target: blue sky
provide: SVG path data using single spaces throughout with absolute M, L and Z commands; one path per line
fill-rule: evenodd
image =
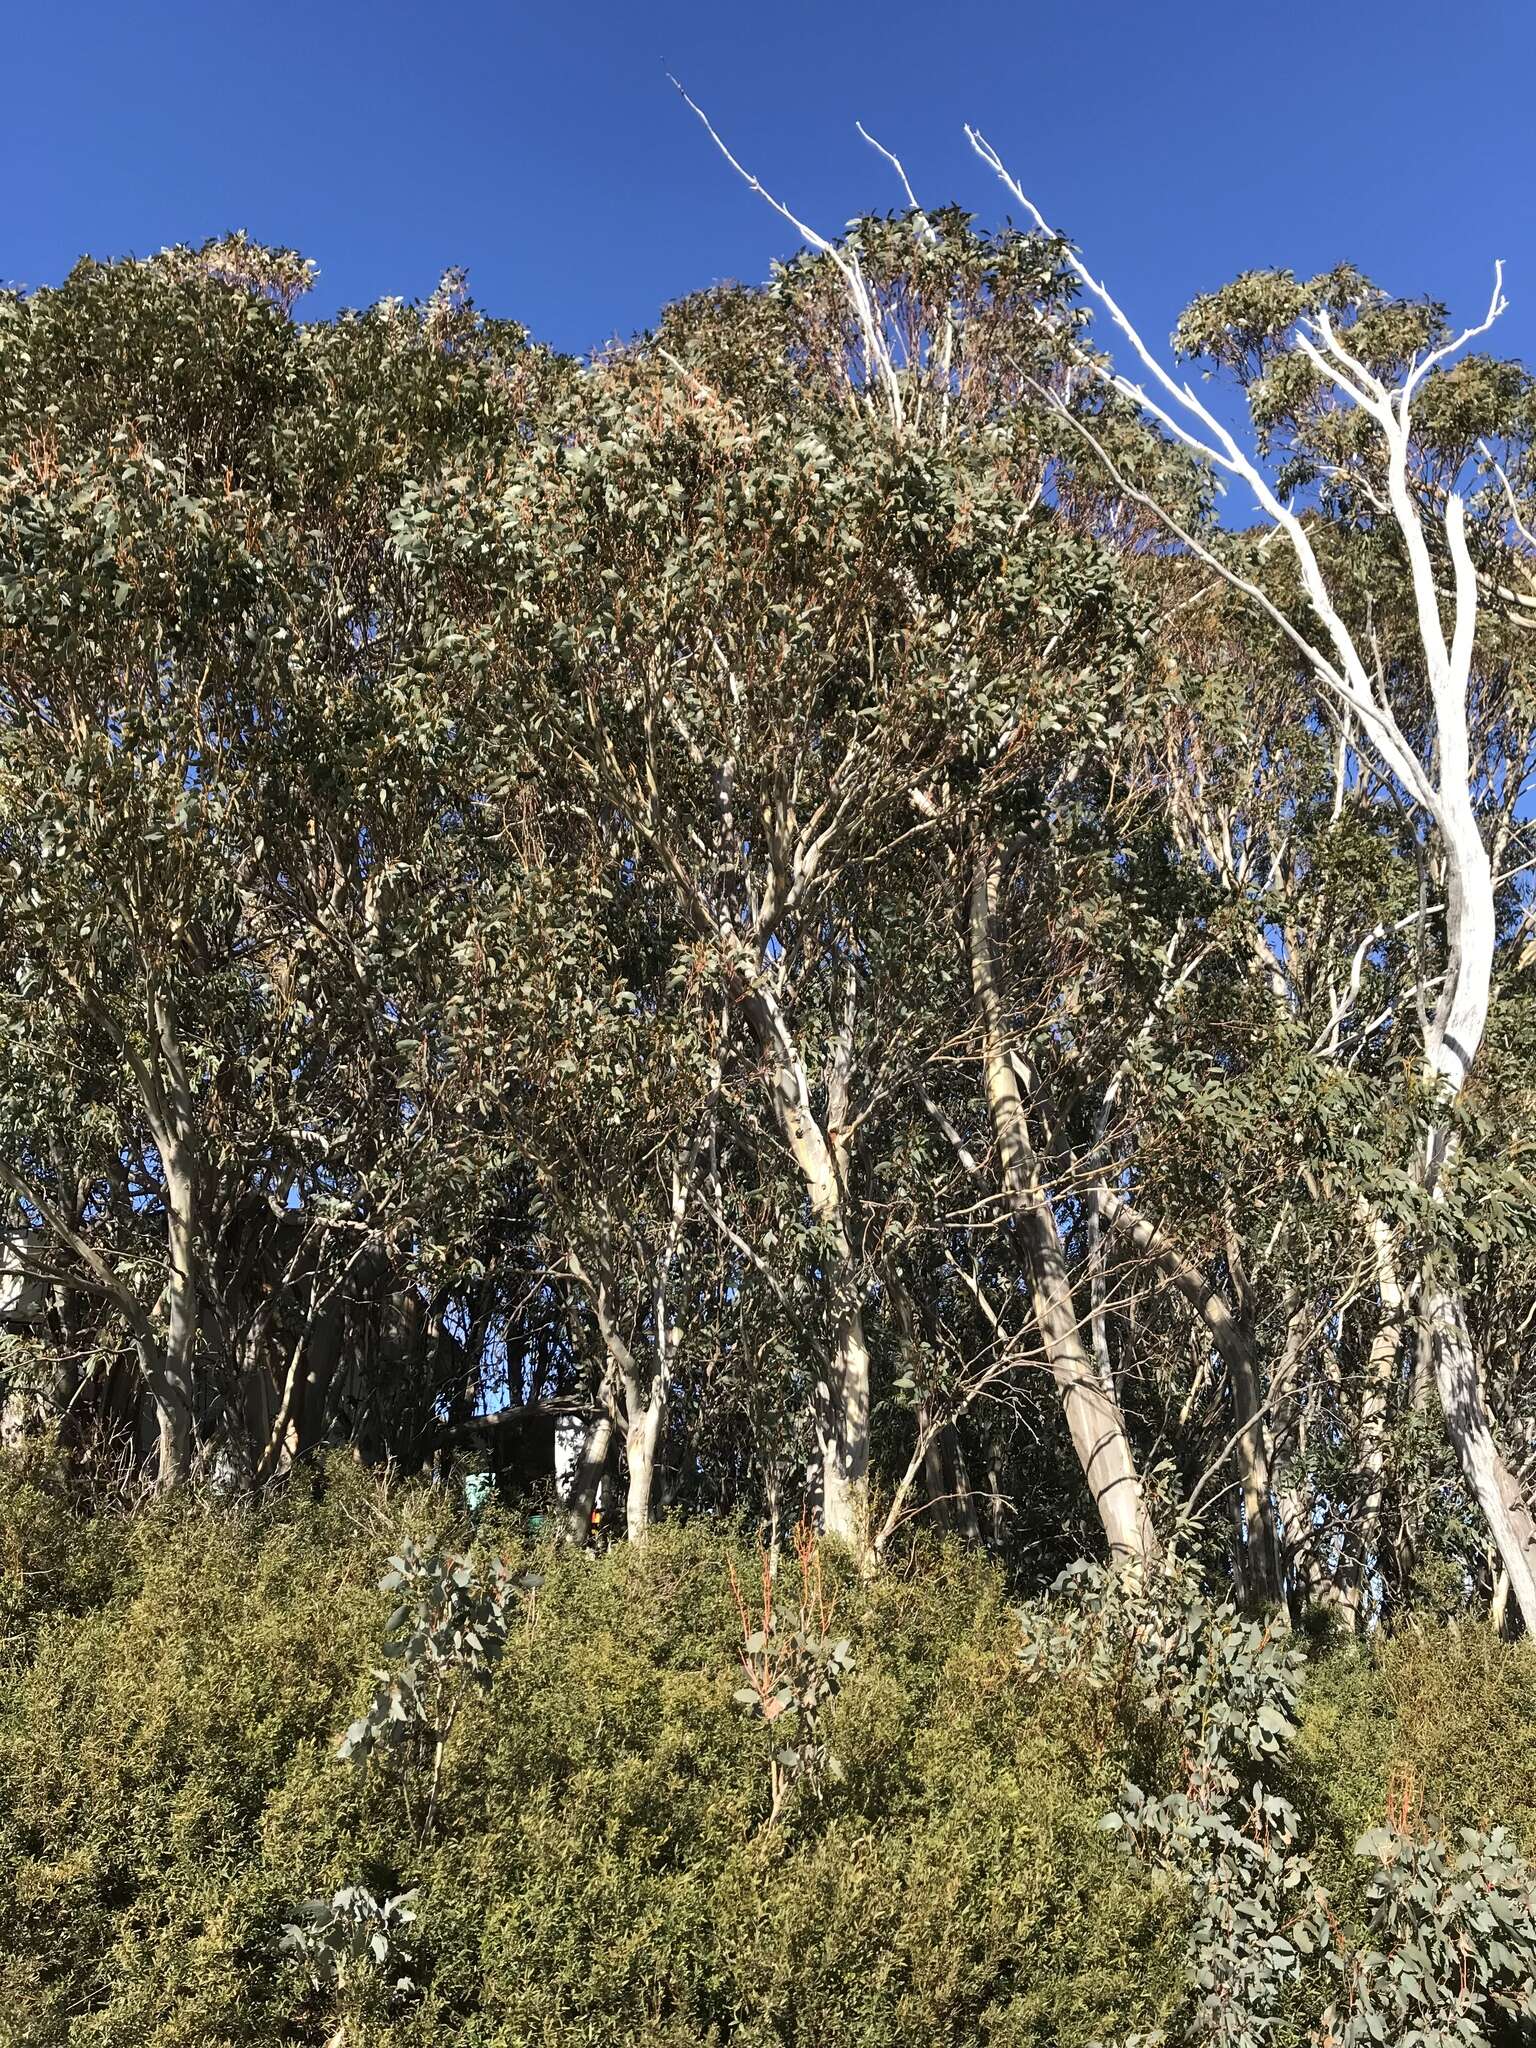
M 1054 223 L 1071 233 L 1150 333 L 1162 336 L 1188 297 L 1255 263 L 1316 270 L 1348 257 L 1395 290 L 1448 297 L 1456 314 L 1481 315 L 1494 256 L 1506 258 L 1511 309 L 1500 331 L 1503 350 L 1536 363 L 1536 230 L 1527 132 L 1536 32 L 1532 0 L 1298 1 L 1245 9 L 1145 0 L 979 0 L 737 4 L 458 0 L 456 7 L 355 0 L 55 0 L 10 9 L 5 40 L 0 276 L 21 285 L 57 281 L 78 254 L 132 254 L 234 228 L 302 248 L 323 273 L 312 311 L 429 291 L 444 266 L 465 264 L 480 303 L 576 351 L 648 324 L 667 298 L 722 277 L 758 279 L 794 239 L 733 177 L 663 76 L 676 70 L 747 164 L 821 229 L 899 198 L 890 173 L 853 131 L 856 116 L 903 156 L 922 196 L 1000 218 L 1004 199 L 960 134 L 967 118 L 988 132 Z

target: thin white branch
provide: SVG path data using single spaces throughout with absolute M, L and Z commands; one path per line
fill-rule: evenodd
M 699 120 L 723 157 L 753 193 L 762 199 L 810 245 L 829 258 L 838 271 L 864 342 L 867 375 L 880 386 L 890 410 L 893 424 L 899 429 L 905 418 L 900 382 L 877 309 L 856 256 L 849 256 L 799 218 L 739 162 L 701 108 L 673 75 L 667 74 L 680 96 Z
M 1389 504 L 1404 541 L 1438 729 L 1438 775 L 1434 781 L 1400 729 L 1388 700 L 1377 693 L 1353 636 L 1335 607 L 1305 525 L 1292 505 L 1282 504 L 1261 468 L 1186 382 L 1178 380 L 1152 352 L 1123 308 L 1050 225 L 986 139 L 967 125 L 970 144 L 1042 232 L 1063 246 L 1065 261 L 1085 291 L 1104 309 L 1164 397 L 1083 354 L 1083 361 L 1196 455 L 1246 482 L 1264 514 L 1289 542 L 1310 608 L 1323 626 L 1332 654 L 1329 659 L 1249 581 L 1220 561 L 1147 493 L 1131 493 L 1243 593 L 1258 602 L 1312 664 L 1321 680 L 1355 714 L 1383 763 L 1466 859 L 1464 778 L 1467 684 L 1476 611 L 1476 580 L 1466 562 L 1461 500 L 1449 494 L 1445 532 L 1457 571 L 1455 618 L 1447 643 L 1419 504 L 1408 476 L 1411 396 L 1424 374 L 1488 329 L 1504 309 L 1501 265 L 1496 271 L 1494 292 L 1485 319 L 1414 364 L 1399 387 L 1391 392 L 1342 343 L 1324 311 L 1297 344 L 1314 367 L 1378 426 L 1386 446 Z M 1076 424 L 1103 456 L 1102 445 L 1057 395 L 1055 408 Z
M 1406 422 L 1406 409 L 1417 386 L 1429 372 L 1451 356 L 1459 352 L 1469 343 L 1487 333 L 1507 309 L 1508 303 L 1503 290 L 1504 267 L 1502 259 L 1496 259 L 1494 269 L 1494 280 L 1488 308 L 1482 320 L 1427 354 L 1409 369 L 1402 388 L 1399 401 Z
M 910 207 L 917 219 L 921 230 L 930 241 L 936 244 L 938 238 L 916 196 L 901 160 L 867 131 L 861 121 L 855 121 L 857 132 L 893 167 L 902 186 Z

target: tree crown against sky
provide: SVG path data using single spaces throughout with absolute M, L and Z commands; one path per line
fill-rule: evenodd
M 1174 8 L 1152 21 L 1134 0 L 1110 0 L 1089 39 L 1074 5 L 972 0 L 959 33 L 944 36 L 912 1 L 832 13 L 801 0 L 758 14 L 674 0 L 641 12 L 612 0 L 582 14 L 474 3 L 431 25 L 412 7 L 278 3 L 257 18 L 161 0 L 132 12 L 85 0 L 79 6 L 23 13 L 8 51 L 9 116 L 0 139 L 0 173 L 25 203 L 10 210 L 0 276 L 31 285 L 59 281 L 80 252 L 110 257 L 245 227 L 265 243 L 300 245 L 320 266 L 320 309 L 367 304 L 390 292 L 426 297 L 446 264 L 466 265 L 484 305 L 523 319 L 560 348 L 583 351 L 652 325 L 662 305 L 712 279 L 760 279 L 794 241 L 714 173 L 664 74 L 675 71 L 803 217 L 833 226 L 867 210 L 879 171 L 853 127 L 854 115 L 904 157 L 925 200 L 991 210 L 994 198 L 963 147 L 962 123 L 974 121 L 1003 145 L 1051 212 L 1092 248 L 1147 332 L 1163 336 L 1189 301 L 1258 259 L 1311 275 L 1350 259 L 1395 293 L 1472 303 L 1495 256 L 1507 258 L 1516 289 L 1504 346 L 1514 355 L 1536 354 L 1536 303 L 1523 288 L 1532 246 L 1517 122 L 1502 111 L 1499 94 L 1536 56 L 1536 24 L 1522 6 L 1486 5 L 1464 17 L 1426 0 L 1404 0 L 1387 36 L 1368 12 L 1301 0 L 1278 37 L 1265 17 Z M 1334 148 L 1318 140 L 1344 107 L 1370 102 L 1370 130 Z M 65 78 L 71 119 L 57 115 Z M 1416 146 L 1432 127 L 1444 146 Z
M 82 1462 L 261 1486 L 326 1442 L 413 1464 L 491 1460 L 513 1489 L 550 1489 L 557 1428 L 582 1445 L 564 1507 L 583 1537 L 598 1500 L 639 1539 L 662 1504 L 822 1518 L 870 1561 L 912 1517 L 943 1520 L 1039 1572 L 1085 1548 L 1150 1563 L 1185 1510 L 1246 1603 L 1368 1618 L 1416 1596 L 1430 1531 L 1467 1589 L 1529 1611 L 1528 1180 L 1519 1104 L 1530 1011 L 1528 380 L 1473 342 L 1424 373 L 1411 446 L 1385 455 L 1320 381 L 1306 320 L 1404 390 L 1444 321 L 1357 278 L 1252 272 L 1192 309 L 1180 338 L 1245 377 L 1272 464 L 1314 477 L 1287 545 L 1212 525 L 1206 472 L 1107 371 L 1091 276 L 1065 243 L 942 214 L 874 216 L 756 290 L 716 289 L 677 303 L 650 336 L 583 367 L 478 312 L 454 274 L 426 301 L 304 323 L 302 259 L 239 239 L 74 272 L 63 287 L 3 302 L 3 835 L 14 909 L 5 934 L 4 1175 L 25 1306 L 6 1338 L 10 1428 L 62 1430 Z M 1473 625 L 1435 656 L 1419 591 Z

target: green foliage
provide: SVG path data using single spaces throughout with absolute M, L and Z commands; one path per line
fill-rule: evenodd
M 1536 1652 L 1529 1643 L 1503 1643 L 1484 1627 L 1443 1626 L 1403 1630 L 1361 1655 L 1337 1655 L 1312 1668 L 1302 1695 L 1297 1753 L 1318 1795 L 1327 1802 L 1313 1817 L 1319 1834 L 1336 1842 L 1340 1858 L 1394 1806 L 1412 1815 L 1417 1825 L 1454 1842 L 1462 1828 L 1506 1824 L 1525 1854 L 1536 1852 Z
M 1453 1853 L 1441 1839 L 1421 1840 L 1384 1826 L 1362 1836 L 1357 1852 L 1372 1863 L 1365 1947 L 1352 1960 L 1346 1998 L 1323 2017 L 1322 2035 L 1329 2048 L 1365 2048 L 1374 2043 L 1395 2048 L 1484 2048 L 1500 2035 L 1500 2020 L 1536 2019 L 1536 1893 L 1530 1871 L 1502 1829 L 1461 1831 L 1461 1848 Z
M 408 1540 L 391 1559 L 378 1587 L 397 1601 L 388 1623 L 387 1665 L 373 1669 L 374 1697 L 342 1738 L 337 1755 L 362 1767 L 380 1749 L 393 1756 L 407 1817 L 424 1839 L 432 1833 L 436 1819 L 445 1753 L 470 1692 L 489 1688 L 520 1593 L 532 1596 L 541 1581 L 535 1574 L 514 1578 L 503 1557 L 427 1555 Z M 371 1911 L 370 1894 L 359 1894 L 346 1911 L 331 1914 L 326 1929 L 356 1932 L 358 1911 Z
M 843 246 L 668 309 L 657 332 L 578 367 L 476 310 L 456 272 L 427 300 L 303 323 L 304 259 L 232 236 L 0 298 L 0 1436 L 33 1443 L 0 1502 L 0 1840 L 17 1905 L 0 1942 L 0 1986 L 46 2041 L 318 2039 L 333 2020 L 401 2042 L 1052 2040 L 1175 2029 L 1246 2045 L 1309 2025 L 1328 1966 L 1407 2028 L 1419 1990 L 1360 1943 L 1431 1921 L 1470 1939 L 1447 1827 L 1466 1824 L 1499 1897 L 1521 1894 L 1494 1819 L 1530 1847 L 1528 1668 L 1470 1624 L 1536 1600 L 1500 1513 L 1534 1435 L 1533 890 L 1530 492 L 1536 387 L 1520 366 L 1468 354 L 1423 365 L 1399 476 L 1361 394 L 1452 338 L 1444 308 L 1386 298 L 1358 274 L 1251 271 L 1189 309 L 1175 345 L 1241 384 L 1277 488 L 1301 492 L 1297 550 L 1213 524 L 1210 477 L 1095 375 L 1064 244 L 940 212 L 852 222 Z M 1030 1626 L 1037 1686 L 1018 1683 L 990 1552 L 1025 1594 L 1108 1537 L 1150 1477 L 1196 1509 L 1189 1567 L 1152 1581 L 1080 1567 Z M 1423 545 L 1440 588 L 1476 586 L 1464 818 L 1500 870 L 1492 903 L 1414 789 L 1461 757 L 1410 571 Z M 825 1519 L 886 1576 L 801 1591 L 755 1624 L 727 1595 L 742 1556 L 809 1505 L 818 1463 Z M 677 1513 L 643 1557 L 493 1555 L 501 1507 L 551 1504 L 562 1435 L 585 1436 L 572 1525 L 634 1534 Z M 1326 613 L 1354 636 L 1377 711 L 1348 720 L 1278 623 Z M 1487 1039 L 1454 1106 L 1425 1077 L 1461 982 L 1492 951 Z M 1294 1747 L 1299 1660 L 1248 1608 L 1385 1642 L 1314 1672 Z M 447 1510 L 471 1468 L 498 1500 L 470 1557 Z M 1391 1811 L 1402 1845 L 1371 1875 L 1350 1847 Z M 1355 353 L 1343 384 L 1320 373 L 1325 315 Z M 187 1497 L 127 1516 L 105 1505 L 150 1485 Z M 1475 578 L 1443 555 L 1465 502 Z M 1322 1872 L 1338 1915 L 1331 1963 L 1313 1896 Z M 1409 1826 L 1392 1771 L 1420 1786 L 1429 1819 Z M 435 1483 L 371 1487 L 345 1459 Z M 1204 536 L 1175 547 L 1146 494 Z M 413 1896 L 408 1996 L 393 1956 Z M 1083 1425 L 1089 1350 L 1105 1427 Z
M 0 1868 L 11 1907 L 0 1930 L 0 1995 L 32 2048 L 71 2043 L 197 2048 L 326 2040 L 344 2013 L 358 2038 L 384 2043 L 675 2042 L 930 2044 L 934 2039 L 1075 2047 L 1158 2019 L 1176 1997 L 1179 1955 L 1164 1901 L 1146 1895 L 1095 1825 L 1117 1778 L 1117 1755 L 1068 1691 L 1023 1689 L 1011 1671 L 1006 1603 L 994 1569 L 950 1549 L 914 1559 L 909 1576 L 839 1587 L 840 1622 L 861 1650 L 829 1713 L 844 1778 L 762 1831 L 762 1737 L 731 1702 L 739 1627 L 727 1571 L 751 1560 L 708 1531 L 658 1529 L 643 1552 L 546 1556 L 535 1625 L 510 1630 L 488 1691 L 472 1690 L 446 1755 L 437 1829 L 419 1840 L 388 1777 L 341 1766 L 334 1745 L 380 1661 L 390 1611 L 373 1587 L 404 1526 L 423 1555 L 444 1545 L 439 1503 L 425 1490 L 397 1494 L 384 1518 L 376 1489 L 337 1463 L 314 1501 L 296 1491 L 254 1516 L 192 1505 L 108 1524 L 120 1569 L 83 1615 L 54 1617 L 0 1699 Z M 351 1956 L 344 1992 L 325 1957 L 336 1944 Z M 304 1954 L 282 1961 L 287 1926 L 305 1927 Z M 381 1969 L 366 1961 L 375 1932 L 392 1943 Z M 387 1909 L 414 1890 L 409 1929 Z M 300 1906 L 319 1898 L 327 1915 L 306 1928 Z
M 388 1964 L 397 1968 L 401 1959 L 401 1930 L 414 1923 L 414 1892 L 381 1899 L 362 1886 L 346 1886 L 327 1898 L 305 1901 L 301 1919 L 283 1927 L 280 1949 L 304 1966 L 313 1990 L 344 1992 L 355 1985 L 359 1976 L 374 1976 Z M 408 1974 L 396 1976 L 390 1988 L 399 1996 L 414 1988 Z
M 1230 1601 L 1212 1601 L 1189 1565 L 1176 1554 L 1152 1576 L 1082 1564 L 1062 1576 L 1051 1602 L 1026 1614 L 1022 1660 L 1032 1672 L 1081 1670 L 1095 1691 L 1115 1687 L 1124 1710 L 1146 1715 L 1177 1760 L 1175 1786 L 1160 1795 L 1130 1783 L 1101 1825 L 1144 1864 L 1187 1886 L 1191 1902 L 1192 2038 L 1242 2048 L 1268 2043 L 1294 2002 L 1296 1980 L 1329 1939 L 1329 1924 L 1302 1848 L 1300 1816 L 1271 1780 L 1272 1767 L 1290 1742 L 1304 1659 L 1272 1625 L 1242 1619 Z
M 766 1725 L 775 1745 L 770 1762 L 770 1826 L 797 1787 L 818 1796 L 827 1782 L 842 1783 L 845 1774 L 825 1735 L 830 1709 L 856 1662 L 850 1639 L 833 1634 L 833 1604 L 824 1591 L 819 1549 L 811 1532 L 803 1524 L 795 1539 L 801 1581 L 796 1609 L 790 1621 L 775 1606 L 774 1562 L 764 1554 L 761 1617 L 750 1615 L 733 1570 L 732 1585 L 741 1621 L 740 1661 L 746 1682 L 732 1697 L 748 1718 Z
M 1336 2048 L 1413 2044 L 1413 2048 L 1489 2048 L 1506 2040 L 1506 2023 L 1536 2018 L 1536 1892 L 1527 1863 L 1504 1825 L 1460 1826 L 1452 1848 L 1441 1813 L 1466 1806 L 1483 1769 L 1474 1730 L 1498 1735 L 1498 1698 L 1528 1698 L 1529 1658 L 1482 1631 L 1474 1642 L 1413 1636 L 1323 1661 L 1302 1699 L 1303 1658 L 1293 1646 L 1207 1597 L 1177 1557 L 1150 1579 L 1084 1565 L 1062 1576 L 1053 1602 L 1025 1612 L 1024 1664 L 1035 1673 L 1077 1671 L 1094 1694 L 1111 1697 L 1116 1718 L 1148 1716 L 1151 1758 L 1176 1756 L 1177 1787 L 1156 1797 L 1132 1783 L 1100 1824 L 1147 1866 L 1178 1880 L 1190 1897 L 1191 2004 L 1175 2027 L 1130 2042 L 1213 2040 L 1247 2048 L 1285 2038 Z M 1364 1796 L 1378 1820 L 1353 1843 L 1354 1883 L 1340 1856 L 1339 1830 L 1350 1803 L 1350 1764 L 1365 1753 L 1382 1773 Z M 1512 1815 L 1536 1790 L 1530 1758 L 1508 1776 L 1498 1810 Z
M 1530 1651 L 1486 1634 L 1404 1634 L 1369 1654 L 1328 1652 L 1304 1678 L 1297 1649 L 1205 1594 L 1183 1566 L 1155 1586 L 1084 1567 L 1029 1619 L 1023 1669 L 1003 1576 L 977 1555 L 926 1540 L 872 1582 L 829 1553 L 797 1618 L 858 1653 L 817 1707 L 815 1739 L 841 1766 L 764 1828 L 765 1721 L 742 1713 L 740 1580 L 759 1564 L 757 1548 L 702 1525 L 658 1527 L 643 1549 L 537 1551 L 488 1509 L 476 1537 L 486 1561 L 455 1586 L 455 1529 L 431 1488 L 384 1490 L 345 1460 L 253 1512 L 186 1501 L 135 1513 L 84 1512 L 14 1459 L 0 1466 L 0 1538 L 24 1544 L 38 1598 L 0 1698 L 0 1995 L 28 2048 L 230 2048 L 346 2037 L 378 2048 L 628 2042 L 913 2048 L 931 2043 L 1083 2048 L 1098 2040 L 1326 2042 L 1366 2043 L 1374 2012 L 1393 2041 L 1497 2043 L 1529 1980 L 1529 1889 L 1516 1849 L 1536 1828 Z M 346 1769 L 335 1749 L 402 1629 L 496 1583 L 522 1617 L 462 1687 L 429 1831 L 390 1771 Z M 541 1575 L 536 1606 L 517 1582 Z
M 63 1458 L 34 1445 L 4 1455 L 4 1483 L 0 1487 L 0 1669 L 27 1662 L 39 1631 L 54 1619 L 85 1614 L 122 1583 L 124 1560 L 109 1521 L 79 1513 L 79 1503 L 72 1497 L 68 1468 Z

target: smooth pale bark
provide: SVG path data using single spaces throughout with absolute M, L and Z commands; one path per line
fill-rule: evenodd
M 585 1264 L 574 1250 L 568 1256 L 569 1270 L 585 1289 L 592 1303 L 610 1365 L 605 1385 L 621 1389 L 626 1468 L 626 1535 L 631 1542 L 643 1543 L 650 1527 L 656 1466 L 672 1392 L 675 1333 L 671 1325 L 668 1296 L 671 1273 L 681 1245 L 695 1176 L 709 1149 L 712 1115 L 691 1141 L 681 1144 L 673 1165 L 667 1229 L 654 1263 L 649 1300 L 654 1361 L 648 1376 L 618 1327 L 614 1310 L 615 1291 L 608 1251 L 611 1241 L 605 1221 L 602 1247 Z
M 825 1129 L 814 1116 L 806 1061 L 762 959 L 699 886 L 670 826 L 664 826 L 655 781 L 642 779 L 634 792 L 653 841 L 691 907 L 699 932 L 717 945 L 725 993 L 749 1031 L 761 1057 L 772 1113 L 802 1182 L 812 1220 L 824 1229 L 827 1286 L 832 1300 L 835 1333 L 831 1357 L 816 1390 L 814 1416 L 821 1462 L 821 1519 L 824 1532 L 845 1542 L 866 1569 L 874 1563 L 869 1494 L 870 1361 L 864 1330 L 861 1290 L 847 1213 L 847 1131 L 836 1106 L 846 1115 L 851 1079 L 851 1020 L 857 980 L 851 962 L 846 972 L 844 1017 L 833 1042 L 826 1077 L 829 1108 Z M 826 841 L 799 844 L 755 911 L 755 924 L 765 936 L 809 887 Z
M 1094 364 L 1124 398 L 1222 471 L 1244 480 L 1273 529 L 1285 537 L 1308 612 L 1289 613 L 1169 509 L 1126 483 L 1128 495 L 1155 511 L 1184 544 L 1286 635 L 1322 688 L 1346 711 L 1366 753 L 1431 824 L 1444 852 L 1446 961 L 1437 1008 L 1424 1042 L 1425 1067 L 1450 1102 L 1461 1094 L 1487 1025 L 1497 933 L 1491 864 L 1479 822 L 1470 716 L 1479 596 L 1478 574 L 1467 538 L 1465 500 L 1456 488 L 1424 492 L 1411 404 L 1429 374 L 1490 329 L 1505 309 L 1501 263 L 1484 320 L 1414 358 L 1391 387 L 1353 355 L 1325 314 L 1301 322 L 1293 344 L 1341 408 L 1369 424 L 1405 569 L 1404 593 L 1413 603 L 1431 716 L 1425 728 L 1406 733 L 1382 687 L 1374 649 L 1358 643 L 1335 600 L 1304 513 L 1287 498 L 1188 382 L 1157 357 L 1108 289 L 1064 242 L 1065 261 L 1134 351 L 1142 369 L 1138 380 Z M 1494 1440 L 1465 1309 L 1447 1259 L 1445 1271 L 1426 1280 L 1421 1295 L 1442 1412 L 1469 1488 L 1486 1517 L 1528 1634 L 1536 1639 L 1536 1560 L 1531 1539 L 1533 1520 L 1518 1480 Z M 1424 1181 L 1437 1198 L 1452 1143 L 1447 1125 L 1432 1115 L 1424 1131 Z M 1044 233 L 1051 233 L 1045 219 L 990 145 L 969 129 L 971 143 Z M 1115 458 L 1079 414 L 1068 415 L 1118 481 Z
M 1106 1221 L 1119 1229 L 1195 1312 L 1227 1369 L 1232 1390 L 1235 1437 L 1232 1454 L 1242 1493 L 1245 1542 L 1244 1581 L 1254 1602 L 1276 1610 L 1284 1607 L 1284 1583 L 1257 1355 L 1252 1335 L 1202 1269 L 1184 1253 L 1163 1228 L 1135 1210 L 1111 1189 L 1100 1189 L 1100 1201 Z
M 1397 1269 L 1392 1233 L 1384 1218 L 1362 1205 L 1361 1217 L 1371 1241 L 1377 1300 L 1377 1320 L 1366 1362 L 1361 1399 L 1359 1464 L 1363 1487 L 1354 1543 L 1341 1588 L 1341 1607 L 1355 1633 L 1362 1627 L 1364 1581 L 1381 1541 L 1386 1439 L 1390 1416 L 1391 1398 L 1404 1331 L 1405 1300 Z
M 1508 1571 L 1499 1565 L 1495 1574 L 1489 1609 L 1489 1626 L 1496 1635 L 1502 1635 L 1505 1630 L 1510 1589 L 1510 1583 Z
M 1447 1255 L 1442 1252 L 1425 1278 L 1420 1297 L 1441 1407 L 1464 1477 L 1488 1524 L 1527 1634 L 1536 1640 L 1536 1525 L 1519 1480 L 1497 1444 L 1487 1406 L 1480 1367 L 1463 1300 Z M 1496 926 L 1491 868 L 1465 784 L 1450 794 L 1440 821 L 1448 852 L 1446 890 L 1447 972 L 1427 1048 L 1428 1066 L 1451 1100 L 1460 1093 L 1487 1027 Z M 1432 1123 L 1426 1135 L 1425 1174 L 1438 1201 L 1454 1141 L 1446 1127 Z
M 1459 1288 L 1430 1284 L 1421 1299 L 1433 1346 L 1436 1383 L 1451 1440 L 1457 1451 L 1462 1471 L 1491 1531 L 1528 1635 L 1536 1639 L 1536 1526 L 1518 1480 L 1496 1444 L 1485 1399 L 1481 1371 Z
M 643 1543 L 650 1527 L 657 1450 L 666 1403 L 663 1376 L 657 1373 L 649 1399 L 641 1399 L 638 1384 L 627 1391 L 626 1406 L 630 1418 L 624 1439 L 628 1474 L 626 1494 L 626 1537 L 633 1543 Z
M 193 1429 L 193 1368 L 199 1321 L 197 1226 L 197 1165 L 193 1137 L 193 1101 L 172 1007 L 167 997 L 157 993 L 151 1005 L 151 1020 L 160 1055 L 161 1084 L 156 1088 L 154 1135 L 160 1152 L 167 1213 L 166 1336 L 146 1368 L 157 1417 L 157 1481 L 162 1487 L 182 1482 L 190 1472 Z
M 656 1456 L 668 1395 L 665 1350 L 647 1388 L 640 1366 L 616 1321 L 613 1284 L 605 1263 L 592 1256 L 585 1263 L 573 1250 L 567 1258 L 571 1272 L 588 1293 L 608 1360 L 604 1383 L 610 1405 L 615 1387 L 619 1390 L 623 1438 L 626 1461 L 626 1535 L 629 1541 L 643 1544 L 649 1529 Z M 601 1447 L 605 1458 L 612 1431 Z
M 568 1531 L 572 1540 L 584 1546 L 589 1540 L 600 1487 L 609 1463 L 615 1427 L 612 1411 L 605 1408 L 591 1421 L 585 1438 L 581 1457 L 571 1482 L 566 1505 Z
M 869 1496 L 869 1431 L 870 1367 L 846 1206 L 846 1155 L 839 1157 L 844 1131 L 835 1114 L 839 1102 L 847 1110 L 849 1049 L 845 1027 L 834 1047 L 828 1078 L 829 1111 L 825 1130 L 814 1116 L 806 1064 L 771 990 L 760 984 L 748 986 L 741 1006 L 750 1031 L 766 1062 L 777 1124 L 802 1180 L 812 1220 L 822 1228 L 830 1253 L 827 1281 L 835 1304 L 834 1350 L 817 1391 L 816 1422 L 822 1465 L 822 1517 L 826 1533 L 845 1542 L 863 1563 L 872 1557 Z
M 994 941 L 1001 863 L 995 854 L 982 853 L 973 872 L 969 921 L 971 975 L 981 1036 L 984 1083 L 1006 1200 L 1015 1224 L 1036 1323 L 1061 1401 L 1073 1446 L 1093 1498 L 1113 1560 L 1146 1563 L 1156 1558 L 1158 1546 L 1118 1399 L 1104 1383 L 1082 1340 L 1057 1221 L 1029 1135 L 1022 1094 L 1005 1027 Z

